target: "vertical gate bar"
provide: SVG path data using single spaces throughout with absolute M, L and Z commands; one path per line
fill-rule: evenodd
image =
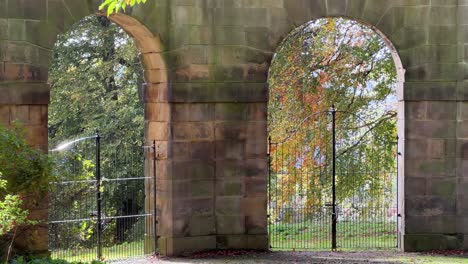
M 271 228 L 272 224 L 271 223 L 271 219 L 270 214 L 271 210 L 270 206 L 271 206 L 271 163 L 271 137 L 272 136 L 268 137 L 268 151 L 267 155 L 268 161 L 268 200 L 267 211 L 267 215 L 269 234 L 269 247 L 272 248 L 271 233 Z
M 332 116 L 332 250 L 336 250 L 337 248 L 337 226 L 336 203 L 336 110 L 334 105 L 333 105 L 331 110 Z
M 158 240 L 157 233 L 157 222 L 158 224 L 157 217 L 157 204 L 156 206 L 157 199 L 156 194 L 157 196 L 157 190 L 156 186 L 157 174 L 156 168 L 157 164 L 157 155 L 156 140 L 153 140 L 153 215 L 154 221 L 153 225 L 154 231 L 153 229 L 154 241 L 154 254 L 157 254 L 157 244 Z
M 97 241 L 98 245 L 97 252 L 97 259 L 100 260 L 102 259 L 102 247 L 101 243 L 102 223 L 102 219 L 101 196 L 101 171 L 100 164 L 101 160 L 100 153 L 100 141 L 101 137 L 98 130 L 97 132 L 96 130 L 96 191 L 97 213 Z
M 396 179 L 396 188 L 396 212 L 397 216 L 396 217 L 397 222 L 396 220 L 397 229 L 396 227 L 397 237 L 397 248 L 400 248 L 400 242 L 401 244 L 400 237 L 400 232 L 399 228 L 400 220 L 401 214 L 400 216 L 399 199 L 400 199 L 399 194 L 399 157 L 401 154 L 399 151 L 399 136 L 397 136 L 396 141 Z

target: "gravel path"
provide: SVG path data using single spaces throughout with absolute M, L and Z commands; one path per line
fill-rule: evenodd
M 152 257 L 113 262 L 115 264 L 147 264 L 151 263 L 166 264 L 176 263 L 185 264 L 199 264 L 203 263 L 212 264 L 235 264 L 240 263 L 244 264 L 263 263 L 269 264 L 292 263 L 303 263 L 320 264 L 324 263 L 331 264 L 345 264 L 392 263 L 396 264 L 401 262 L 394 260 L 403 257 L 408 257 L 417 259 L 418 255 L 414 254 L 393 252 L 337 252 L 333 253 L 329 252 L 271 252 L 267 253 L 251 253 L 235 256 L 218 256 L 210 258 L 206 257 L 198 258 L 194 257 L 190 258 L 163 258 L 159 259 Z

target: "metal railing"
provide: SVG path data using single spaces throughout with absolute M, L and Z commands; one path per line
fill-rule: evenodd
M 56 164 L 55 171 L 58 179 L 51 183 L 49 217 L 49 247 L 53 258 L 71 261 L 112 260 L 155 254 L 157 242 L 156 197 L 156 142 L 141 146 L 116 144 L 114 148 L 111 142 L 103 148 L 101 135 L 95 134 L 94 142 L 84 141 L 76 144 L 68 151 L 55 151 L 50 153 Z
M 384 149 L 385 153 L 369 154 L 367 144 L 373 144 L 375 136 L 371 130 L 346 123 L 345 112 L 340 112 L 333 107 L 328 111 L 314 114 L 308 117 L 310 122 L 301 122 L 300 127 L 289 133 L 286 139 L 275 142 L 269 138 L 269 183 L 268 208 L 270 243 L 271 248 L 302 250 L 312 249 L 316 250 L 337 249 L 389 249 L 398 247 L 397 239 L 399 210 L 398 206 L 397 143 L 394 139 L 390 142 L 380 143 L 390 147 Z

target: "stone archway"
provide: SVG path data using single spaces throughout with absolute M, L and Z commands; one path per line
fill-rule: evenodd
M 267 142 L 266 117 L 267 88 L 266 84 L 269 64 L 280 41 L 294 28 L 316 18 L 334 16 L 349 17 L 372 25 L 383 33 L 395 45 L 406 73 L 402 97 L 405 101 L 404 118 L 405 133 L 404 138 L 405 214 L 405 250 L 426 250 L 440 248 L 467 248 L 468 235 L 467 228 L 468 210 L 466 206 L 466 157 L 464 149 L 466 139 L 467 107 L 465 48 L 467 23 L 464 15 L 468 8 L 464 3 L 453 1 L 326 0 L 184 1 L 148 1 L 128 12 L 134 21 L 120 15 L 112 18 L 139 41 L 146 67 L 148 109 L 147 139 L 153 138 L 161 141 L 166 159 L 160 161 L 158 174 L 166 191 L 159 202 L 165 208 L 161 221 L 170 224 L 161 235 L 161 248 L 164 254 L 172 255 L 194 250 L 218 248 L 268 248 L 266 208 Z M 46 83 L 50 52 L 57 34 L 79 19 L 96 12 L 100 1 L 76 0 L 23 0 L 0 2 L 0 81 L 0 121 L 7 124 L 19 118 L 26 125 L 29 143 L 38 147 L 47 145 L 47 109 L 49 89 Z M 35 251 L 47 250 L 43 242 L 29 246 Z M 44 218 L 48 209 L 40 205 L 35 212 Z M 157 41 L 153 36 L 161 37 L 164 47 Z M 138 29 L 137 20 L 147 29 Z M 44 230 L 39 232 L 40 236 L 46 237 Z M 165 64 L 158 62 L 163 57 Z

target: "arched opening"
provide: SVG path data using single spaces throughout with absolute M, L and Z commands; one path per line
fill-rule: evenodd
M 403 92 L 404 71 L 395 48 L 383 34 L 374 28 L 358 21 L 335 17 L 313 20 L 296 29 L 286 37 L 275 54 L 269 74 L 269 90 L 268 121 L 270 165 L 269 186 L 269 225 L 270 241 L 272 248 L 293 249 L 367 249 L 399 247 L 402 205 L 399 199 L 403 181 L 398 178 L 403 168 L 399 155 L 402 151 L 404 130 Z
M 123 14 L 117 14 L 108 18 L 99 14 L 84 18 L 59 37 L 55 45 L 53 62 L 50 68 L 49 80 L 52 98 L 49 108 L 49 148 L 56 161 L 57 178 L 50 194 L 49 221 L 49 249 L 56 258 L 81 261 L 99 258 L 112 259 L 149 254 L 156 252 L 156 215 L 155 170 L 156 157 L 164 159 L 164 147 L 168 139 L 166 134 L 161 134 L 161 127 L 165 127 L 169 118 L 164 64 L 161 56 L 159 39 L 136 20 Z

